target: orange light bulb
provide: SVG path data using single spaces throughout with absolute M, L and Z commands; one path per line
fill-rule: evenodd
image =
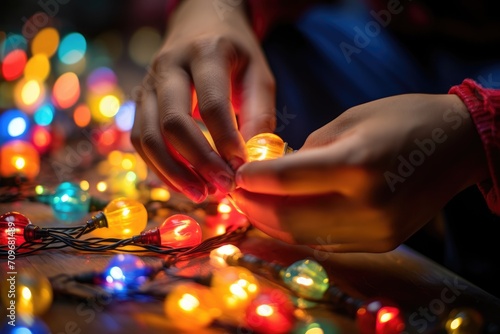
M 39 174 L 40 168 L 40 156 L 36 149 L 28 142 L 19 140 L 15 140 L 7 143 L 0 148 L 0 174 L 5 177 L 13 176 L 19 174 L 23 175 L 30 179 L 34 179 Z
M 247 141 L 246 146 L 248 153 L 248 161 L 257 161 L 268 160 L 278 158 L 283 156 L 283 155 L 292 151 L 284 141 L 278 136 L 274 134 L 270 133 L 261 133 L 251 138 Z
M 148 217 L 147 211 L 143 204 L 135 200 L 130 199 L 123 197 L 121 197 L 110 201 L 103 211 L 103 215 L 95 215 L 95 225 L 99 227 L 99 228 L 92 232 L 99 237 L 108 238 L 128 238 L 138 234 L 146 228 Z

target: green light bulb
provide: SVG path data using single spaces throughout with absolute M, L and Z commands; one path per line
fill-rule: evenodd
M 328 276 L 324 268 L 317 262 L 310 260 L 302 260 L 296 262 L 289 266 L 286 270 L 282 272 L 282 278 L 285 284 L 291 289 L 303 297 L 315 299 L 321 299 L 329 286 L 329 281 Z

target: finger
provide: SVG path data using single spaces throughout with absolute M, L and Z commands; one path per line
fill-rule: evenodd
M 275 85 L 274 80 L 269 70 L 262 70 L 262 66 L 250 65 L 245 71 L 242 86 L 242 90 L 241 94 L 243 99 L 239 118 L 240 124 L 240 131 L 245 141 L 258 134 L 267 132 L 270 133 L 274 132 L 276 125 L 275 100 Z
M 234 51 L 233 47 L 221 42 L 219 46 L 201 48 L 191 63 L 190 67 L 198 99 L 198 103 L 200 114 L 212 137 L 219 153 L 224 160 L 235 170 L 246 161 L 246 153 L 244 140 L 239 132 L 231 100 L 231 80 L 234 55 Z
M 230 191 L 234 188 L 234 173 L 224 161 L 212 148 L 192 117 L 191 116 L 191 102 L 192 96 L 190 86 L 190 80 L 188 74 L 180 69 L 172 69 L 162 80 L 157 86 L 158 105 L 160 112 L 159 118 L 163 135 L 168 143 L 174 149 L 193 166 L 194 170 L 208 182 L 213 183 L 217 188 L 226 193 Z M 154 121 L 158 122 L 158 118 Z
M 348 165 L 349 159 L 355 145 L 346 139 L 327 146 L 301 151 L 287 155 L 281 158 L 272 160 L 251 162 L 244 165 L 237 171 L 236 178 L 237 186 L 252 192 L 279 195 L 304 195 L 337 192 L 350 195 L 354 189 L 366 186 L 368 171 Z
M 248 218 L 253 225 L 271 235 L 279 238 L 284 241 L 310 245 L 321 244 L 336 244 L 368 242 L 384 239 L 383 231 L 378 230 L 380 216 L 376 211 L 360 207 L 339 194 L 330 194 L 326 196 L 276 196 L 257 194 L 238 189 L 231 194 L 238 207 Z M 283 235 L 288 235 L 287 239 Z
M 148 157 L 144 152 L 141 141 L 141 120 L 143 116 L 142 109 L 142 99 L 144 95 L 144 91 L 140 91 L 138 96 L 136 100 L 136 104 L 134 120 L 133 126 L 131 130 L 130 136 L 131 142 L 134 147 L 136 151 L 147 165 L 150 170 L 157 175 L 158 178 L 170 188 L 175 191 L 180 192 L 179 189 L 176 188 L 154 164 Z
M 145 160 L 150 161 L 150 166 L 153 166 L 154 170 L 158 172 L 176 188 L 180 190 L 195 202 L 201 202 L 207 197 L 207 189 L 203 180 L 192 170 L 187 166 L 174 158 L 174 154 L 165 143 L 158 121 L 158 110 L 157 99 L 153 91 L 147 91 L 140 106 L 140 133 L 142 153 L 146 158 Z

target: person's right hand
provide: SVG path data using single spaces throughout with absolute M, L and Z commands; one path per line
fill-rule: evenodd
M 144 80 L 137 102 L 135 120 L 131 135 L 133 145 L 151 169 L 168 185 L 186 195 L 195 202 L 202 202 L 209 192 L 214 193 L 216 188 L 225 193 L 234 189 L 234 171 L 246 161 L 245 140 L 261 132 L 273 132 L 275 125 L 274 102 L 274 80 L 257 40 L 252 31 L 244 12 L 243 4 L 221 14 L 210 0 L 184 0 L 171 18 L 164 45 L 154 58 L 151 71 Z M 196 92 L 200 114 L 214 141 L 216 150 L 212 148 L 192 116 L 192 87 Z M 235 115 L 235 108 L 239 115 L 239 130 Z

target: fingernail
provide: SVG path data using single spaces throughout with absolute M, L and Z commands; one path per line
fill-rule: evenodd
M 230 177 L 224 175 L 220 175 L 220 174 L 215 176 L 214 181 L 215 186 L 220 190 L 227 193 L 228 192 L 232 191 L 234 188 L 234 183 Z
M 237 157 L 233 157 L 229 162 L 229 164 L 234 171 L 236 171 L 239 167 L 245 163 L 245 161 L 241 158 Z
M 243 184 L 243 178 L 241 174 L 241 172 L 236 172 L 235 179 L 236 186 L 239 187 Z
M 205 195 L 196 188 L 192 187 L 188 187 L 184 189 L 184 193 L 186 193 L 190 199 L 197 203 L 198 203 L 202 202 L 205 199 L 206 195 Z
M 208 193 L 211 195 L 215 194 L 217 190 L 217 188 L 213 185 L 211 183 L 207 183 Z

